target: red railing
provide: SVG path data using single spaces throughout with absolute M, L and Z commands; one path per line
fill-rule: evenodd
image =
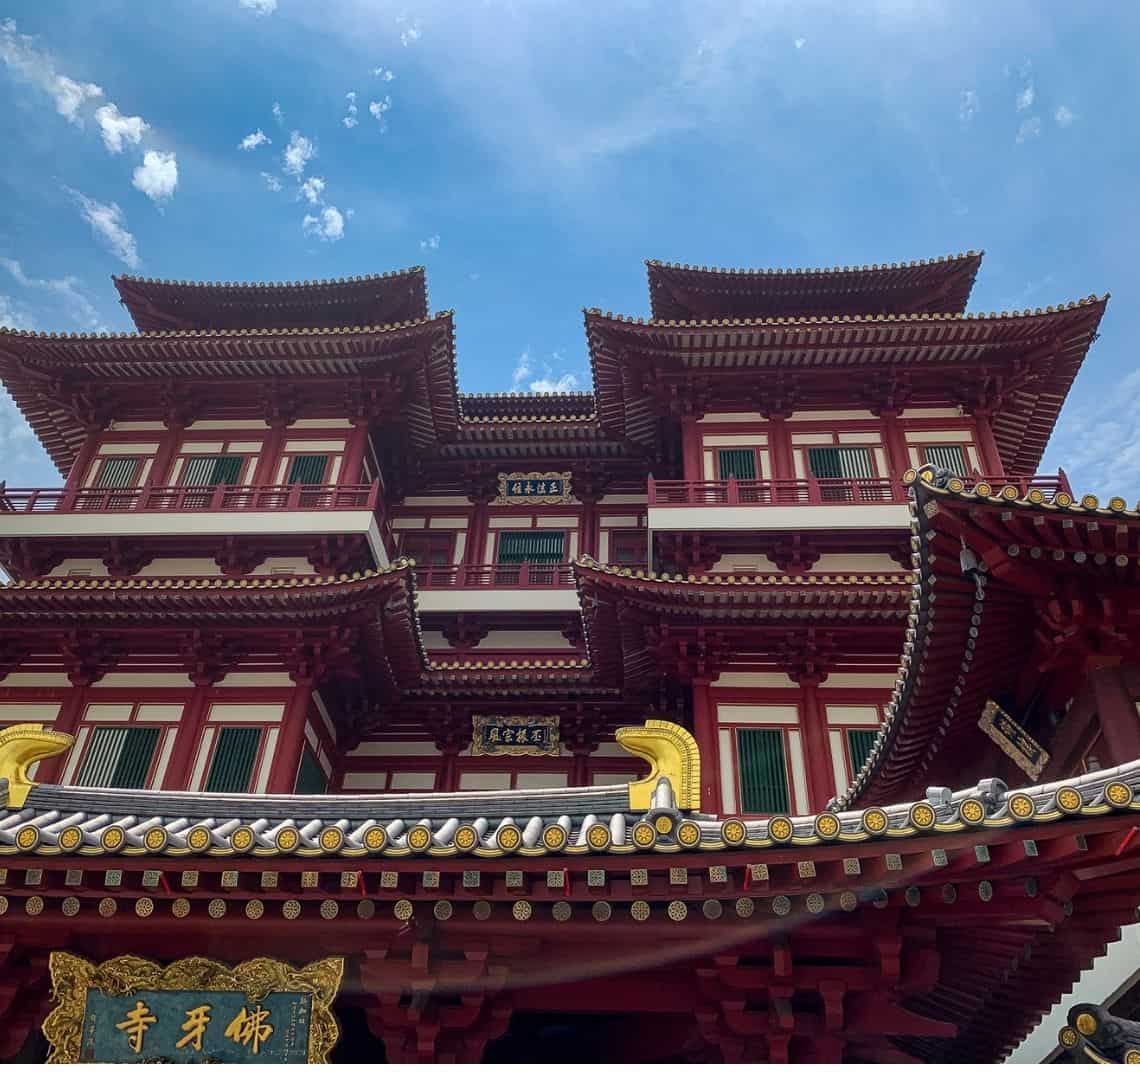
M 907 492 L 901 481 L 886 479 L 821 479 L 813 478 L 786 480 L 657 480 L 650 478 L 648 482 L 648 502 L 650 506 L 802 506 L 900 503 L 906 501 Z M 1015 485 L 1023 498 L 1032 489 L 1040 490 L 1048 499 L 1058 492 L 1072 493 L 1064 471 L 1054 475 L 1014 476 L 979 476 L 963 478 L 968 490 L 985 480 L 996 492 L 1009 485 Z
M 248 486 L 230 485 L 171 487 L 51 489 L 9 489 L 0 484 L 0 513 L 72 513 L 223 512 L 293 510 L 376 510 L 379 502 L 378 483 L 369 484 Z
M 573 588 L 575 583 L 572 568 L 567 564 L 542 564 L 521 563 L 517 564 L 464 566 L 416 566 L 417 584 L 423 588 L 458 588 L 481 589 L 516 588 Z

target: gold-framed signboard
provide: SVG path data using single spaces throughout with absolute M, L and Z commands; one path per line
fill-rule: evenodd
M 57 950 L 49 958 L 53 1000 L 58 1003 L 42 1025 L 50 1047 L 48 1063 L 167 1063 L 284 1064 L 325 1063 L 340 1033 L 331 1009 L 343 976 L 344 960 L 340 957 L 325 958 L 299 969 L 269 958 L 252 959 L 231 968 L 204 957 L 186 958 L 165 966 L 128 954 L 96 965 L 79 956 Z
M 1050 757 L 1048 751 L 1035 740 L 1011 717 L 990 699 L 985 706 L 978 726 L 1010 758 L 1032 779 L 1038 780 Z
M 523 503 L 556 504 L 565 503 L 571 501 L 571 472 L 512 472 L 499 474 L 499 495 L 496 501 L 501 504 L 519 504 Z
M 472 743 L 472 754 L 478 756 L 559 756 L 561 748 L 558 716 L 476 716 L 472 717 L 473 732 Z

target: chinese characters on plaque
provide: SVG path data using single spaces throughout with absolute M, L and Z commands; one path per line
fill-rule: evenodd
M 570 502 L 571 496 L 571 474 L 567 472 L 499 473 L 499 495 L 496 503 L 545 503 L 549 504 Z
M 1050 757 L 1049 753 L 1003 710 L 994 701 L 987 701 L 979 723 L 979 728 L 1015 762 L 1031 779 L 1038 780 Z
M 343 973 L 343 959 L 329 958 L 297 971 L 275 960 L 252 960 L 231 969 L 204 958 L 188 958 L 165 968 L 134 956 L 119 957 L 98 966 L 66 953 L 52 953 L 50 962 L 54 991 L 60 1003 L 44 1023 L 44 1032 L 53 1047 L 49 1062 L 287 1064 L 324 1062 L 339 1033 L 330 1009 Z
M 555 716 L 546 717 L 526 716 L 472 716 L 473 730 L 472 751 L 473 755 L 505 755 L 509 756 L 544 755 L 557 756 L 560 752 L 559 718 Z

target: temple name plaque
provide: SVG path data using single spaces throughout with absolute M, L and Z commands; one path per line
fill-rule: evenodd
M 992 700 L 986 703 L 978 726 L 997 745 L 1032 779 L 1038 780 L 1050 757 L 1049 753 L 1003 710 Z
M 510 756 L 539 755 L 558 756 L 561 748 L 558 716 L 473 716 L 472 754 L 477 755 Z

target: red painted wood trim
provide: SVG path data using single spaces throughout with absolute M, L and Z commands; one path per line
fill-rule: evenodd
M 1102 736 L 1111 760 L 1103 763 L 1105 767 L 1120 764 L 1140 758 L 1140 721 L 1135 702 L 1118 668 L 1103 668 L 1092 672 L 1090 679 L 1094 691 Z
M 368 427 L 366 421 L 360 420 L 354 422 L 352 431 L 347 437 L 344 455 L 338 481 L 342 483 L 360 483 L 362 475 L 362 467 L 368 439 Z
M 74 734 L 85 709 L 88 691 L 84 688 L 74 688 L 65 694 L 61 708 L 54 723 L 50 725 L 51 730 L 64 734 Z M 71 754 L 65 753 L 41 762 L 35 778 L 38 783 L 57 783 Z
M 684 416 L 681 421 L 683 474 L 685 479 L 699 480 L 703 478 L 702 468 L 701 436 L 697 424 L 697 418 L 693 416 Z
M 822 809 L 828 799 L 836 794 L 832 764 L 826 714 L 820 703 L 817 684 L 804 680 L 801 684 L 802 699 L 801 710 L 801 729 L 803 736 L 803 752 L 808 783 L 809 808 L 813 810 Z
M 707 813 L 719 813 L 721 784 L 715 709 L 710 700 L 709 678 L 694 678 L 693 683 L 693 718 L 694 736 L 698 745 L 701 761 L 701 811 Z
M 768 429 L 770 460 L 773 479 L 795 479 L 793 451 L 789 427 L 785 418 L 781 416 L 773 416 L 769 418 Z
M 267 793 L 293 793 L 305 742 L 305 726 L 312 695 L 313 685 L 311 679 L 298 679 L 283 718 L 267 787 Z
M 983 412 L 979 412 L 972 415 L 976 428 L 979 451 L 986 474 L 1001 475 L 1005 471 L 992 429 L 989 415 Z
M 274 475 L 280 460 L 286 436 L 286 432 L 284 423 L 272 424 L 264 434 L 260 455 L 253 479 L 254 486 L 273 484 Z
M 897 481 L 909 467 L 909 458 L 905 434 L 900 424 L 898 414 L 893 411 L 884 411 L 882 415 L 884 441 L 887 457 L 890 478 Z
M 169 790 L 188 790 L 195 755 L 200 744 L 202 732 L 209 705 L 210 687 L 202 686 L 191 691 L 182 713 L 178 732 L 164 779 L 163 788 Z

